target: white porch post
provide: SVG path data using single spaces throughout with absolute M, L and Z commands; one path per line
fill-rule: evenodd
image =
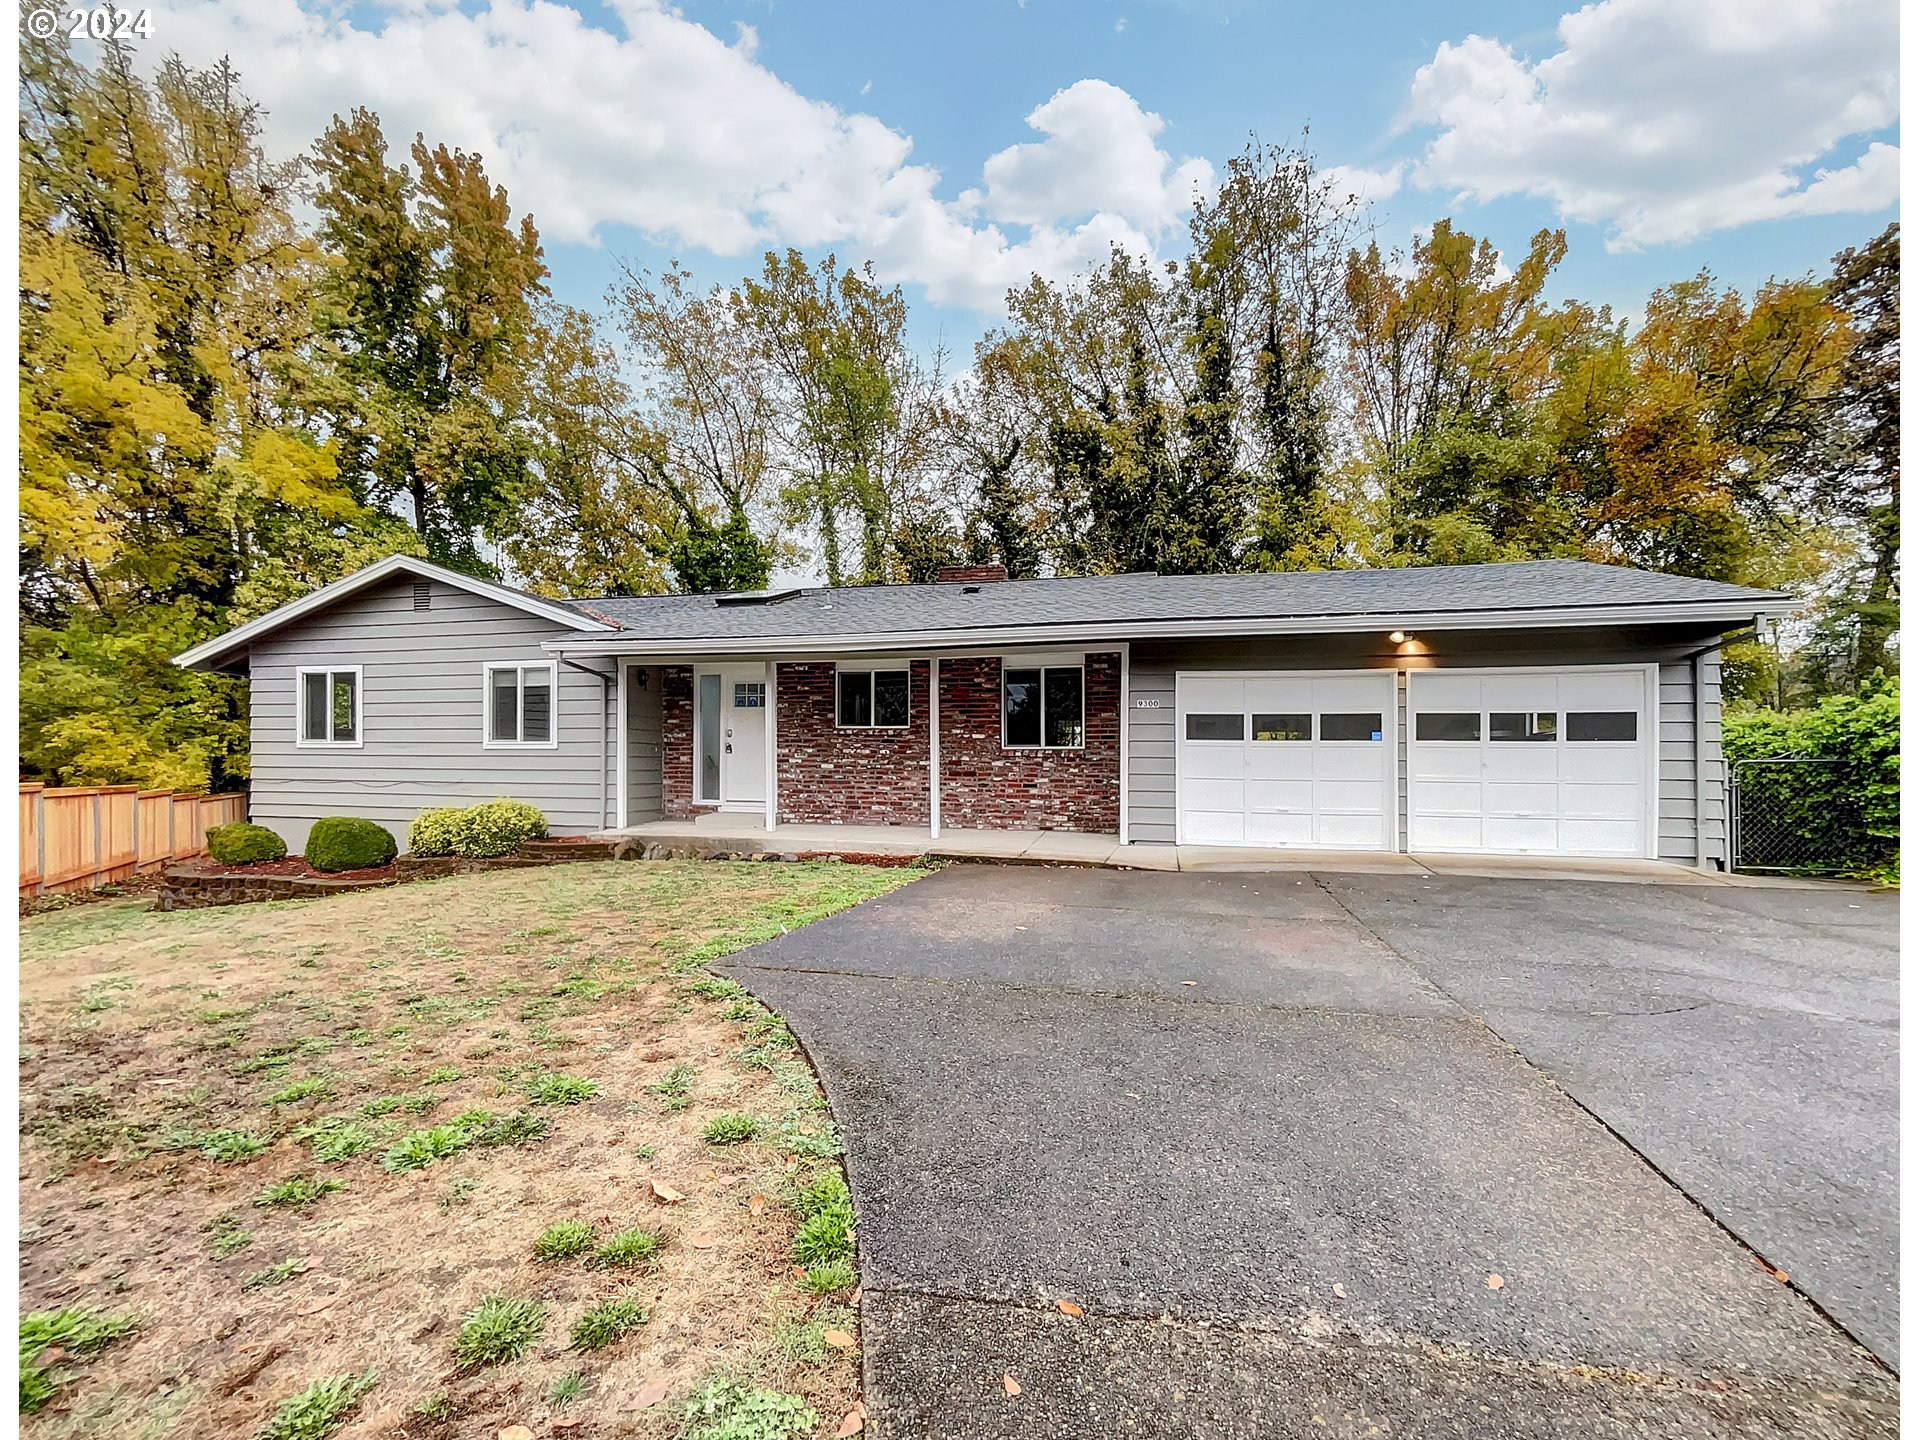
M 624 660 L 616 659 L 617 675 L 614 732 L 616 743 L 616 814 L 612 829 L 624 828 L 628 822 L 628 753 L 630 742 L 628 732 L 628 698 L 627 694 L 629 666 Z
M 930 838 L 938 839 L 940 835 L 940 732 L 939 728 L 940 656 L 935 655 L 930 658 L 928 710 L 929 736 L 929 794 Z
M 765 729 L 766 741 L 766 798 L 764 824 L 767 831 L 772 832 L 777 826 L 778 801 L 777 746 L 777 661 L 769 660 L 766 664 L 766 685 L 767 709 Z

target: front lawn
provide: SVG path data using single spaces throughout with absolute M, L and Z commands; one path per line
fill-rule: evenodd
M 849 1222 L 833 1123 L 785 1025 L 701 962 L 897 887 L 921 871 L 851 865 L 689 862 L 583 864 L 475 875 L 311 901 L 150 914 L 141 900 L 80 906 L 22 922 L 21 1218 L 22 1399 L 29 1436 L 391 1435 L 448 1440 L 525 1425 L 541 1436 L 729 1434 L 729 1415 L 769 1416 L 767 1436 L 832 1434 L 859 1397 Z

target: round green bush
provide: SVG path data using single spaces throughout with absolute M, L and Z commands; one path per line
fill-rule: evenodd
M 526 841 L 546 837 L 548 830 L 546 819 L 540 810 L 525 802 L 502 798 L 471 807 L 461 814 L 455 853 L 474 858 L 487 858 L 510 854 Z
M 395 858 L 397 847 L 392 835 L 383 827 L 369 820 L 355 817 L 326 817 L 314 822 L 309 833 L 304 857 L 313 868 L 330 873 L 384 865 Z
M 419 857 L 444 857 L 458 854 L 466 810 L 454 807 L 434 807 L 422 810 L 409 826 L 406 846 L 408 854 Z
M 287 852 L 285 844 L 277 834 L 262 826 L 245 822 L 236 822 L 209 828 L 205 837 L 209 856 L 222 865 L 236 865 L 284 858 Z

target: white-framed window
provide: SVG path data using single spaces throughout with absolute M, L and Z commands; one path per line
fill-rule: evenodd
M 556 701 L 557 665 L 550 662 L 489 662 L 484 667 L 483 702 L 483 741 L 486 747 L 557 747 Z
M 839 728 L 906 728 L 910 723 L 910 669 L 904 665 L 885 664 L 864 668 L 840 667 L 836 675 L 836 723 Z
M 296 745 L 301 747 L 328 746 L 359 747 L 362 743 L 362 669 L 357 666 L 335 666 L 327 667 L 299 667 L 296 676 Z
M 1084 749 L 1084 665 L 1025 665 L 1003 662 L 1003 748 Z

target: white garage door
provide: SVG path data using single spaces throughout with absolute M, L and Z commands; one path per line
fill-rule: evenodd
M 1181 839 L 1184 843 L 1358 849 L 1392 849 L 1395 786 L 1393 724 L 1395 681 L 1391 673 L 1359 676 L 1288 675 L 1180 675 L 1177 684 L 1178 789 Z
M 1637 857 L 1650 854 L 1651 764 L 1654 744 L 1646 670 L 1578 670 L 1543 673 L 1414 672 L 1409 676 L 1408 850 Z

